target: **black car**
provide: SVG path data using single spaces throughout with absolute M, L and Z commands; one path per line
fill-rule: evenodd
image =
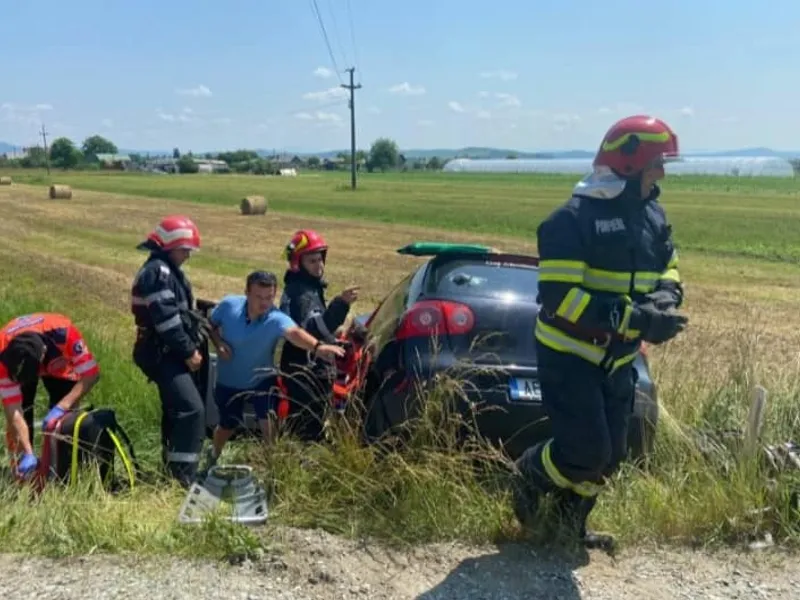
M 363 349 L 358 358 L 363 376 L 354 378 L 350 385 L 357 385 L 366 409 L 365 430 L 368 439 L 375 439 L 403 424 L 417 405 L 421 382 L 432 382 L 443 373 L 466 381 L 461 388 L 472 406 L 474 422 L 484 439 L 501 446 L 514 459 L 526 448 L 548 435 L 549 425 L 542 406 L 533 333 L 537 314 L 538 258 L 534 256 L 500 253 L 484 246 L 428 243 L 414 243 L 398 250 L 400 254 L 429 257 L 391 289 L 372 313 L 359 315 L 349 335 L 358 330 L 360 338 L 352 344 Z M 628 441 L 632 459 L 651 451 L 658 414 L 656 387 L 651 377 L 645 348 L 634 361 L 639 376 Z M 364 336 L 368 343 L 359 344 Z

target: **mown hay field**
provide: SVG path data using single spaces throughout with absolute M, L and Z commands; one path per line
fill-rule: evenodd
M 103 376 L 90 402 L 115 407 L 149 469 L 158 465 L 158 399 L 131 362 L 132 324 L 128 303 L 130 282 L 145 256 L 134 247 L 163 214 L 184 212 L 196 219 L 203 236 L 203 249 L 186 267 L 199 297 L 212 298 L 242 290 L 246 274 L 255 267 L 282 272 L 281 249 L 298 227 L 315 227 L 329 239 L 330 295 L 354 283 L 363 286 L 356 312 L 367 312 L 417 261 L 393 251 L 412 240 L 427 239 L 486 243 L 506 249 L 535 252 L 535 228 L 541 218 L 568 195 L 575 177 L 421 174 L 361 177 L 359 190 L 351 191 L 345 176 L 324 174 L 285 178 L 234 176 L 159 176 L 59 173 L 50 176 L 15 171 L 13 186 L 0 188 L 0 321 L 34 310 L 58 310 L 74 317 L 101 361 Z M 771 474 L 723 449 L 700 453 L 695 432 L 742 428 L 754 384 L 762 384 L 770 391 L 763 441 L 780 442 L 798 438 L 798 299 L 800 244 L 798 186 L 794 181 L 709 178 L 675 178 L 665 183 L 663 200 L 680 249 L 690 327 L 680 339 L 651 351 L 652 367 L 661 390 L 662 418 L 655 456 L 645 469 L 625 468 L 603 497 L 593 522 L 618 533 L 628 543 L 651 541 L 686 543 L 740 542 L 769 533 L 787 545 L 798 539 L 798 518 L 788 510 L 795 479 L 789 472 L 770 484 Z M 382 461 L 344 436 L 335 446 L 301 448 L 286 440 L 267 456 L 253 444 L 237 444 L 233 452 L 256 465 L 273 489 L 271 522 L 324 528 L 348 535 L 370 535 L 401 542 L 450 539 L 483 540 L 518 536 L 503 485 L 488 484 L 469 469 L 476 459 L 422 448 Z M 83 487 L 63 492 L 55 490 L 33 505 L 10 488 L 0 493 L 5 510 L 0 516 L 0 543 L 20 551 L 66 554 L 96 551 L 222 555 L 258 549 L 269 537 L 214 521 L 198 529 L 175 524 L 182 495 L 177 489 L 143 487 L 129 496 L 107 498 Z M 267 215 L 241 216 L 238 203 L 246 195 L 262 195 L 270 202 Z M 72 199 L 50 200 L 47 189 L 52 182 L 72 186 Z

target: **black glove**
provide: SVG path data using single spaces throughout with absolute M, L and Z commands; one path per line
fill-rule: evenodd
M 666 290 L 658 290 L 645 295 L 646 301 L 655 305 L 656 308 L 661 311 L 665 311 L 671 308 L 677 308 L 674 294 Z
M 673 310 L 664 311 L 657 308 L 652 302 L 635 305 L 628 327 L 642 332 L 642 339 L 652 344 L 661 344 L 673 338 L 684 329 L 688 321 L 687 317 Z
M 192 331 L 195 343 L 202 346 L 210 337 L 211 326 L 209 322 L 199 311 L 191 310 L 187 312 L 191 323 L 190 330 Z

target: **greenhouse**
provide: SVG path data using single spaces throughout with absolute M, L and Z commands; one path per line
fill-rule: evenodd
M 788 160 L 771 156 L 755 157 L 696 156 L 685 158 L 679 162 L 666 164 L 666 172 L 671 175 L 706 175 L 794 177 L 794 169 Z M 443 169 L 445 172 L 506 173 L 584 174 L 591 171 L 592 158 L 566 159 L 476 159 L 456 158 L 447 162 Z

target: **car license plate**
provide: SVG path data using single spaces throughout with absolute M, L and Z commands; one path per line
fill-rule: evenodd
M 541 401 L 541 392 L 539 383 L 537 379 L 515 378 L 511 378 L 510 383 L 509 382 L 511 399 L 515 401 L 522 401 L 537 402 Z

